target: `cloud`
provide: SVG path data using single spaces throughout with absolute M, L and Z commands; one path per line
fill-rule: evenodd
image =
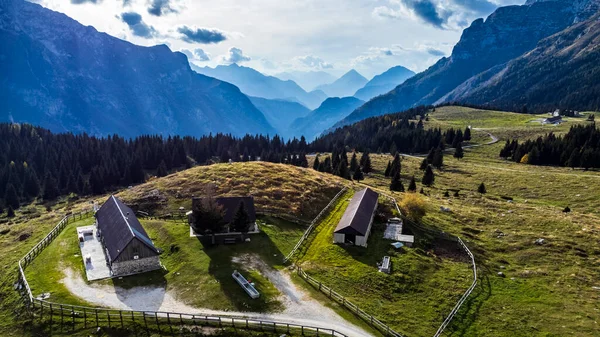
M 181 39 L 189 43 L 194 43 L 209 44 L 218 43 L 226 40 L 227 38 L 225 34 L 219 30 L 206 28 L 191 28 L 185 25 L 178 28 L 177 31 L 182 35 Z
M 179 52 L 181 52 L 187 56 L 190 61 L 194 60 L 203 62 L 211 60 L 210 59 L 210 55 L 203 50 L 203 49 L 198 48 L 193 51 L 193 52 L 187 49 L 183 49 Z
M 300 56 L 295 58 L 295 60 L 301 63 L 301 64 L 310 68 L 319 69 L 332 69 L 333 65 L 324 61 L 324 60 L 319 57 L 308 55 L 306 56 Z
M 408 18 L 417 19 L 436 28 L 443 29 L 455 29 L 464 28 L 473 18 L 487 15 L 494 11 L 500 4 L 487 0 L 388 0 L 388 5 L 383 6 L 379 6 L 373 9 L 372 16 L 385 19 L 397 19 Z
M 251 58 L 243 54 L 243 52 L 240 48 L 233 47 L 229 49 L 228 54 L 225 55 L 221 57 L 222 61 L 225 63 L 230 64 L 246 62 L 251 60 Z
M 149 6 L 147 10 L 149 14 L 156 16 L 161 16 L 164 14 L 173 13 L 177 13 L 178 11 L 171 6 L 171 1 L 173 0 L 149 0 Z M 130 0 L 126 0 L 124 1 L 128 1 Z
M 123 22 L 127 24 L 133 35 L 145 38 L 151 38 L 157 35 L 157 31 L 151 26 L 143 22 L 141 15 L 135 12 L 126 12 L 122 13 L 120 17 Z
M 132 2 L 132 0 L 123 0 L 122 5 L 123 7 L 130 6 Z
M 97 4 L 102 2 L 102 0 L 71 0 L 69 1 L 73 4 L 84 4 L 86 3 Z

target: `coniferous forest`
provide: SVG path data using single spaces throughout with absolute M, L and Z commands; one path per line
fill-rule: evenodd
M 48 130 L 26 124 L 0 124 L 0 211 L 17 209 L 20 205 L 39 198 L 45 201 L 73 193 L 79 195 L 97 195 L 146 181 L 151 176 L 161 177 L 175 171 L 198 165 L 217 163 L 259 160 L 308 167 L 306 153 L 327 152 L 332 154 L 319 158 L 314 169 L 350 179 L 360 180 L 371 171 L 369 152 L 387 153 L 406 152 L 412 153 L 426 152 L 445 143 L 452 143 L 463 132 L 452 130 L 443 133 L 438 129 L 423 129 L 423 118 L 429 107 L 419 107 L 397 114 L 372 118 L 353 125 L 339 129 L 308 144 L 304 137 L 285 141 L 279 136 L 246 135 L 242 138 L 221 134 L 198 137 L 180 137 L 142 136 L 132 139 L 126 139 L 116 135 L 102 138 L 81 134 L 55 134 Z M 354 150 L 362 152 L 359 164 L 356 158 L 352 164 L 345 152 Z
M 507 141 L 500 153 L 500 157 L 509 159 L 516 162 L 535 165 L 548 165 L 587 169 L 592 168 L 600 168 L 600 133 L 594 123 L 584 126 L 580 125 L 572 126 L 569 132 L 564 136 L 557 136 L 551 133 L 543 137 L 539 137 L 535 140 L 528 140 L 522 143 L 517 140 Z

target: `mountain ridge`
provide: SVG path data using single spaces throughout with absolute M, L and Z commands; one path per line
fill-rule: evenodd
M 330 97 L 346 97 L 351 96 L 358 90 L 364 86 L 368 81 L 367 79 L 355 70 L 352 69 L 330 84 L 322 85 L 318 86 L 315 90 L 321 90 Z
M 375 97 L 393 90 L 397 86 L 401 84 L 409 78 L 415 75 L 414 72 L 402 66 L 398 65 L 389 69 L 381 74 L 375 76 L 353 95 L 353 96 L 365 101 L 367 101 Z

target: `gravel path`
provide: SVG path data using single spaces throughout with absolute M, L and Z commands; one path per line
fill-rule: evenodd
M 373 336 L 362 329 L 346 321 L 331 309 L 311 298 L 309 294 L 299 288 L 292 282 L 288 273 L 271 268 L 255 255 L 245 255 L 234 259 L 234 262 L 241 263 L 248 267 L 259 270 L 282 294 L 280 299 L 285 307 L 284 312 L 271 314 L 244 312 L 223 311 L 192 307 L 178 300 L 174 294 L 161 287 L 138 287 L 127 289 L 105 285 L 89 285 L 76 273 L 69 269 L 65 270 L 65 277 L 62 282 L 70 292 L 88 302 L 99 306 L 125 310 L 148 311 L 164 311 L 191 314 L 234 316 L 268 320 L 334 329 L 350 337 Z

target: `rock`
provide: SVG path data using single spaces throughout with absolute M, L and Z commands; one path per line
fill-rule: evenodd
M 504 273 L 502 272 L 498 272 L 497 274 L 498 276 L 503 278 L 506 277 Z
M 505 269 L 505 266 L 502 265 L 498 267 L 501 269 Z
M 449 212 L 451 211 L 450 208 L 442 206 L 440 206 L 440 211 L 445 212 Z
M 23 233 L 19 235 L 18 240 L 19 241 L 23 241 L 27 240 L 30 236 L 31 238 L 31 233 Z
M 542 245 L 545 244 L 545 239 L 541 238 L 540 238 L 536 240 L 535 239 L 534 244 L 538 245 Z

